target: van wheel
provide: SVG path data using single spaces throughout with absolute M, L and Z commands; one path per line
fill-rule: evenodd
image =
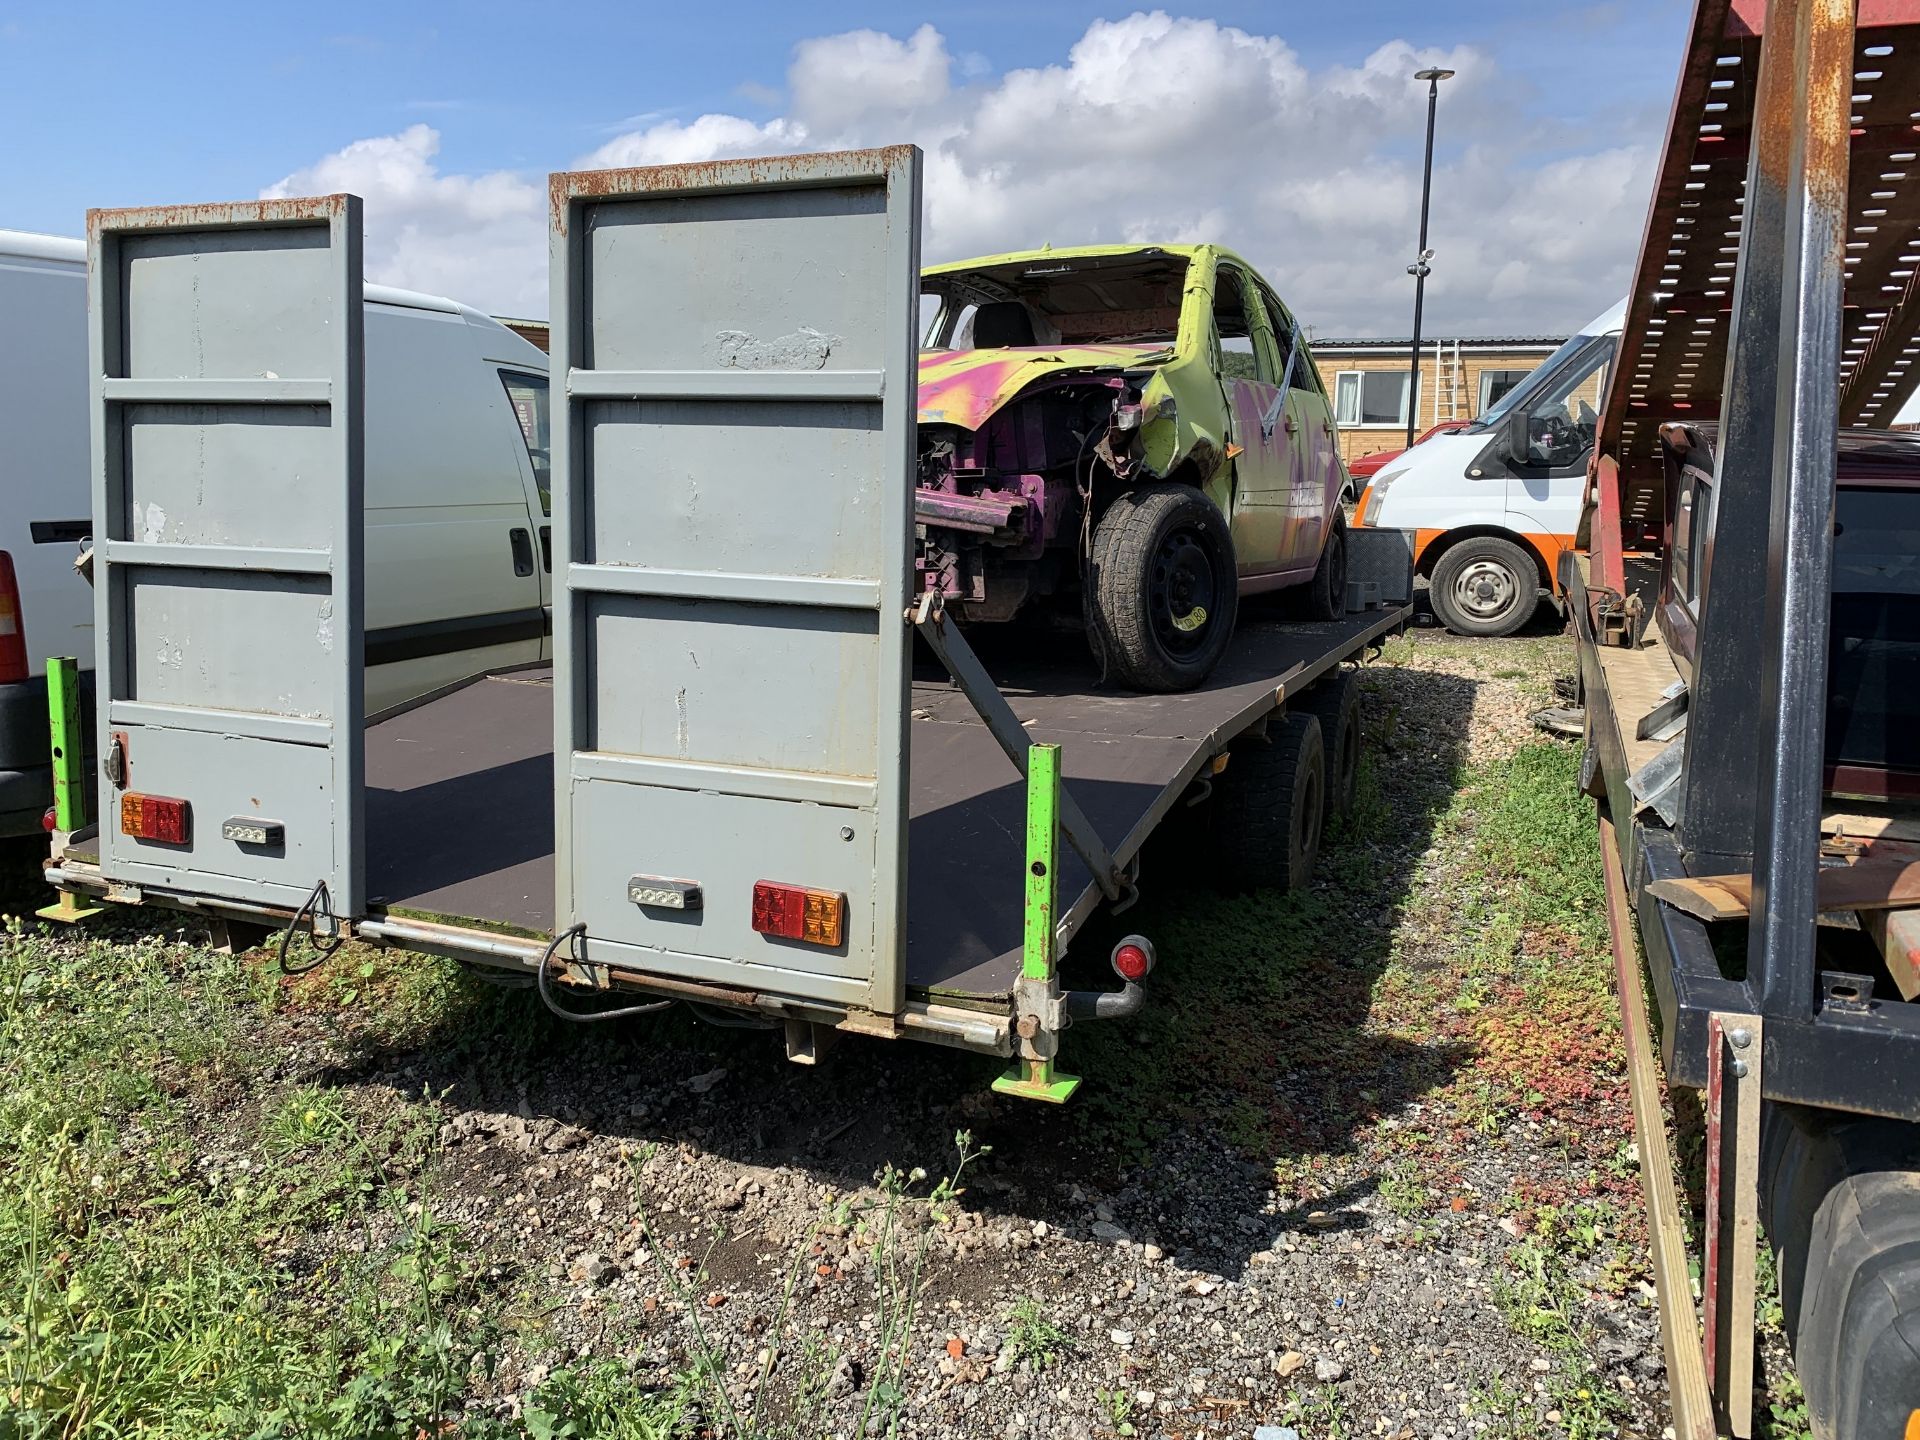
M 1532 556 L 1515 543 L 1495 537 L 1477 537 L 1458 542 L 1443 554 L 1432 572 L 1429 599 L 1435 612 L 1447 629 L 1461 635 L 1495 637 L 1513 634 L 1530 620 L 1539 602 L 1539 572 Z
M 1201 683 L 1218 663 L 1230 642 L 1237 611 L 1237 574 L 1227 523 L 1213 502 L 1192 486 L 1168 483 L 1141 486 L 1115 497 L 1095 529 L 1087 599 L 1091 638 L 1116 681 L 1144 691 L 1169 692 L 1189 689 Z
M 1347 564 L 1346 530 L 1344 514 L 1337 509 L 1333 513 L 1330 533 L 1323 548 L 1318 567 L 1310 583 L 1308 603 L 1310 616 L 1315 620 L 1328 621 L 1342 618 L 1346 612 Z
M 1307 692 L 1302 706 L 1319 720 L 1325 752 L 1326 786 L 1326 812 L 1328 819 L 1350 812 L 1357 795 L 1358 766 L 1362 741 L 1359 685 L 1356 674 L 1341 670 L 1320 680 Z
M 1214 805 L 1213 836 L 1218 884 L 1229 890 L 1301 890 L 1310 882 L 1327 815 L 1325 756 L 1318 716 L 1304 709 L 1270 721 L 1267 741 L 1249 738 L 1233 745 L 1228 766 L 1219 779 Z

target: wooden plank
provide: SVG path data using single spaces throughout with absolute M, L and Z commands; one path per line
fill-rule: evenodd
M 1920 861 L 1870 858 L 1848 865 L 1822 867 L 1817 880 L 1816 909 L 1822 912 L 1903 909 L 1920 905 Z M 1749 914 L 1754 877 L 1742 874 L 1694 877 L 1654 881 L 1646 888 L 1657 898 L 1703 920 L 1724 920 Z
M 1920 910 L 1878 910 L 1859 912 L 1861 926 L 1881 950 L 1885 964 L 1903 998 L 1910 1002 L 1920 997 Z
M 1900 841 L 1920 841 L 1920 816 L 1854 813 L 1834 813 L 1823 816 L 1822 829 L 1823 834 L 1860 839 Z
M 1643 1191 L 1648 1215 L 1655 1283 L 1676 1440 L 1715 1440 L 1716 1428 L 1700 1331 L 1695 1317 L 1682 1217 L 1667 1134 L 1631 907 L 1627 897 L 1613 825 L 1602 815 L 1599 826 L 1606 882 L 1606 898 Z

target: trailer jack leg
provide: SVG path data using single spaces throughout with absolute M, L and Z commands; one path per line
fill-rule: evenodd
M 1056 972 L 1056 936 L 1058 809 L 1060 794 L 1060 750 L 1057 745 L 1035 744 L 1028 750 L 1025 915 L 1022 973 L 1015 989 L 1016 1062 L 992 1084 L 996 1093 L 1063 1104 L 1079 1086 L 1080 1079 L 1057 1071 L 1054 1062 L 1067 1018 Z
M 58 837 L 57 851 L 63 849 L 68 837 L 88 826 L 88 794 L 85 775 L 85 739 L 80 717 L 77 659 L 70 657 L 49 658 L 46 668 L 53 778 L 55 827 Z M 71 891 L 60 890 L 56 901 L 35 911 L 37 917 L 72 924 L 99 913 L 105 908 Z

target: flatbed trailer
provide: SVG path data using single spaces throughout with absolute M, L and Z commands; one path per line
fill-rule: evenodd
M 97 900 L 183 907 L 260 936 L 276 929 L 439 954 L 539 983 L 547 1003 L 572 1014 L 615 992 L 724 1010 L 785 1029 L 790 1057 L 809 1064 L 835 1031 L 921 1039 L 1014 1059 L 1000 1090 L 1057 1102 L 1078 1083 L 1053 1063 L 1070 1021 L 1133 1013 L 1153 950 L 1142 936 L 1114 948 L 1122 989 L 1065 989 L 1060 961 L 1090 915 L 1133 903 L 1146 840 L 1168 816 L 1224 787 L 1268 785 L 1274 766 L 1230 761 L 1328 720 L 1323 764 L 1352 765 L 1359 739 L 1350 666 L 1408 623 L 1412 545 L 1399 531 L 1355 538 L 1346 617 L 1325 623 L 1242 617 L 1225 661 L 1194 691 L 1136 694 L 1105 684 L 1078 638 L 1004 627 L 965 635 L 930 596 L 909 593 L 919 154 L 900 149 L 554 177 L 554 663 L 480 677 L 369 721 L 359 713 L 357 339 L 338 297 L 358 287 L 359 205 L 350 197 L 91 215 L 98 453 L 95 502 L 100 775 L 67 777 L 49 878 L 68 917 Z M 234 531 L 219 508 L 236 485 L 297 481 L 309 494 L 282 534 Z M 260 447 L 223 454 L 217 428 L 280 427 L 294 406 L 311 452 L 263 473 Z M 148 450 L 142 426 L 203 424 L 205 446 Z M 1276 793 L 1318 835 L 1327 787 Z M 76 723 L 55 713 L 56 749 L 84 754 Z
M 1862 933 L 1914 902 L 1893 881 L 1920 838 L 1920 808 L 1887 771 L 1850 770 L 1825 755 L 1836 459 L 1844 427 L 1887 427 L 1912 392 L 1920 310 L 1911 254 L 1919 237 L 1920 4 L 1895 0 L 1698 0 L 1591 470 L 1585 546 L 1563 557 L 1587 726 L 1582 786 L 1598 800 L 1606 888 L 1676 1433 L 1683 1440 L 1754 1433 L 1756 1251 L 1762 1231 L 1776 1258 L 1785 1326 L 1818 1440 L 1920 1435 L 1920 1056 L 1920 1009 Z M 1662 1110 L 1661 1070 L 1668 1085 L 1698 1090 L 1704 1122 L 1703 1247 L 1692 1256 Z M 1896 695 L 1920 682 L 1910 663 L 1884 677 Z

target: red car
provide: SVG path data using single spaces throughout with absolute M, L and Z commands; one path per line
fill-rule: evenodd
M 1348 462 L 1347 468 L 1350 476 L 1357 482 L 1369 480 L 1384 466 L 1405 452 L 1404 450 L 1388 450 L 1364 456 Z M 1415 441 L 1416 445 L 1435 435 L 1461 430 L 1473 422 L 1469 418 L 1438 423 L 1421 434 Z

